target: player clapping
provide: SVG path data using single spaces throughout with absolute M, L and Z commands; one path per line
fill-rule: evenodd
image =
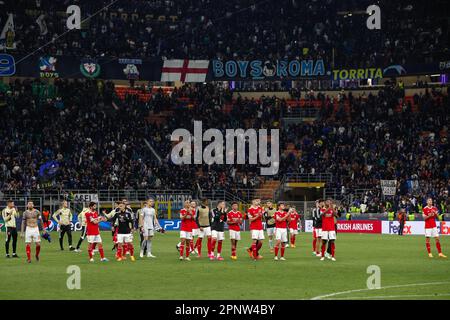
M 99 223 L 106 220 L 106 218 L 99 216 L 96 210 L 96 202 L 89 202 L 89 211 L 85 213 L 87 234 L 88 246 L 88 251 L 90 262 L 94 262 L 93 255 L 93 251 L 98 244 L 98 249 L 101 257 L 101 261 L 105 262 L 109 260 L 104 256 L 104 253 L 101 236 L 100 237 Z
M 227 215 L 227 223 L 229 227 L 229 233 L 231 241 L 231 259 L 233 260 L 237 260 L 236 252 L 237 246 L 238 241 L 241 240 L 240 231 L 241 225 L 243 221 L 243 216 L 238 210 L 238 203 L 233 201 L 232 205 L 232 209 Z
M 285 203 L 279 203 L 278 210 L 274 215 L 275 223 L 276 221 L 275 237 L 275 241 L 276 241 L 274 250 L 275 254 L 274 260 L 287 260 L 284 258 L 285 248 L 285 243 L 288 241 L 287 236 L 287 228 L 288 222 L 290 218 L 290 214 L 285 210 Z M 280 258 L 278 258 L 278 254 L 280 251 Z
M 427 205 L 423 209 L 423 217 L 425 221 L 425 228 L 426 246 L 429 257 L 434 258 L 431 252 L 430 239 L 431 237 L 435 238 L 436 248 L 437 248 L 439 257 L 444 258 L 448 258 L 441 252 L 441 245 L 439 239 L 439 233 L 437 229 L 436 223 L 436 219 L 438 215 L 438 209 L 433 205 L 433 201 L 430 197 L 427 200 Z
M 331 254 L 331 260 L 336 262 L 335 255 L 335 242 L 336 238 L 335 223 L 335 212 L 333 208 L 332 200 L 326 200 L 326 206 L 325 210 L 322 215 L 322 233 L 321 231 L 322 240 L 321 261 L 325 260 L 325 251 L 327 247 L 328 242 L 330 242 Z
M 299 228 L 298 224 L 300 217 L 300 216 L 295 209 L 295 207 L 291 207 L 289 210 L 290 219 L 289 222 L 289 229 L 290 237 L 291 247 L 295 248 L 296 235 L 298 234 L 298 230 Z

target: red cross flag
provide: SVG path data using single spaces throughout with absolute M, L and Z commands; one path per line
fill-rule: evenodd
M 206 78 L 208 72 L 209 60 L 201 60 L 176 59 L 172 60 L 165 60 L 163 65 L 161 79 L 162 82 L 174 81 L 189 82 L 205 82 Z

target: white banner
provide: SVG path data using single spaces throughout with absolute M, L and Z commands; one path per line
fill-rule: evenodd
M 74 200 L 78 202 L 97 202 L 99 201 L 98 196 L 98 194 L 75 194 L 74 196 Z
M 404 235 L 425 235 L 425 221 L 406 221 L 403 232 Z M 399 221 L 382 221 L 382 234 L 398 234 L 399 226 Z M 436 221 L 437 229 L 438 227 L 439 234 L 444 235 L 450 235 L 450 222 L 448 226 L 445 221 L 443 222 Z
M 397 180 L 380 180 L 381 187 L 383 195 L 392 196 L 396 194 L 396 190 Z
M 161 81 L 166 82 L 170 81 L 193 82 L 205 82 L 208 71 L 209 64 L 209 60 L 189 60 L 187 59 L 183 60 L 177 59 L 172 60 L 165 60 L 163 64 L 162 72 L 161 77 Z

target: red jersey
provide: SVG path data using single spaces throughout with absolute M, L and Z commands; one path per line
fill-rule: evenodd
M 281 221 L 278 220 L 278 218 L 284 218 L 289 215 L 288 214 L 288 213 L 284 211 L 278 211 L 276 212 L 275 212 L 274 216 L 276 227 L 277 228 L 287 228 L 287 220 Z
M 87 234 L 88 236 L 92 236 L 99 235 L 99 224 L 97 223 L 93 223 L 92 221 L 93 219 L 97 219 L 99 216 L 97 212 L 96 211 L 92 212 L 87 212 L 85 215 L 87 229 L 86 227 Z
M 229 211 L 227 215 L 227 221 L 229 228 L 229 230 L 240 231 L 240 223 L 233 224 L 229 224 L 229 222 L 233 221 L 233 219 L 241 219 L 238 221 L 242 221 L 243 217 L 243 215 L 238 211 Z
M 192 220 L 193 222 L 193 217 L 191 212 L 183 208 L 183 209 L 180 210 L 180 217 L 184 217 L 189 215 L 191 216 L 181 220 L 181 231 L 190 232 L 192 232 L 192 225 L 193 227 Z
M 431 228 L 435 228 L 436 226 L 436 218 L 438 213 L 438 209 L 437 208 L 433 206 L 431 207 L 425 206 L 423 209 L 423 214 L 427 216 L 430 216 L 433 212 L 435 215 L 436 216 L 427 219 L 426 221 L 425 219 L 425 227 L 426 229 Z
M 192 226 L 192 229 L 199 229 L 199 228 L 195 220 L 195 218 L 196 210 L 194 209 L 191 210 L 192 218 L 191 222 Z
M 331 209 L 326 209 L 322 217 L 322 231 L 335 231 L 334 214 L 334 210 L 330 208 Z
M 251 207 L 247 210 L 247 214 L 249 218 L 252 218 L 257 217 L 257 219 L 251 222 L 250 223 L 250 230 L 263 230 L 262 218 L 263 214 L 263 209 L 260 207 L 255 207 L 257 208 Z
M 300 218 L 300 215 L 295 211 L 291 213 L 290 212 L 290 217 L 289 228 L 297 230 L 298 228 L 298 222 Z

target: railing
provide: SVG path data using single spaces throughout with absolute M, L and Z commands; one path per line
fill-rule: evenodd
M 323 182 L 328 183 L 332 181 L 332 175 L 329 173 L 321 173 L 313 174 L 309 173 L 301 174 L 297 174 L 293 173 L 295 174 L 287 174 L 285 175 L 285 179 L 283 179 L 285 183 L 294 182 Z
M 317 117 L 320 110 L 317 108 L 304 108 L 294 107 L 290 109 L 290 112 L 286 112 L 286 110 L 283 114 L 283 118 L 287 119 L 296 118 L 315 118 Z
M 176 190 L 154 189 L 129 189 L 91 190 L 85 190 L 76 189 L 72 190 L 47 190 L 25 191 L 4 191 L 0 192 L 0 201 L 4 201 L 8 199 L 33 198 L 41 198 L 45 200 L 51 199 L 55 201 L 62 200 L 71 200 L 78 194 L 94 194 L 98 195 L 99 201 L 113 201 L 125 198 L 131 201 L 143 200 L 149 197 L 161 194 L 169 194 L 173 195 L 188 194 L 192 194 L 192 190 L 182 189 Z

